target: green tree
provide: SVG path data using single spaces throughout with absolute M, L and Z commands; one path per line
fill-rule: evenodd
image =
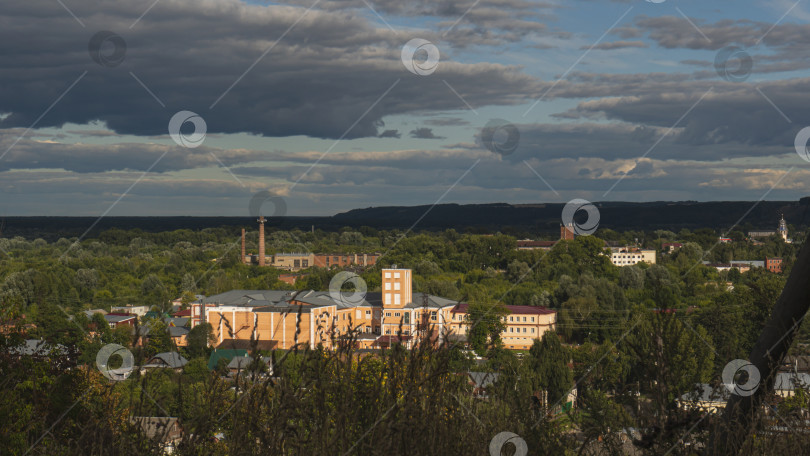
M 568 350 L 563 347 L 556 333 L 547 330 L 540 340 L 535 340 L 530 350 L 531 359 L 541 387 L 547 392 L 548 404 L 553 405 L 563 400 L 573 384 L 573 374 L 568 365 L 570 358 Z
M 487 305 L 471 303 L 468 308 L 469 328 L 467 335 L 469 345 L 474 350 L 482 357 L 490 348 L 502 346 L 501 337 L 501 333 L 505 330 L 506 325 L 502 318 L 508 313 L 505 307 L 499 304 Z

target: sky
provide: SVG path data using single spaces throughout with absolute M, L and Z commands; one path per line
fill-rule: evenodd
M 3 5 L 0 19 L 0 215 L 128 216 L 133 215 L 255 215 L 256 207 L 265 215 L 330 215 L 355 208 L 446 203 L 564 203 L 570 201 L 796 200 L 809 194 L 810 166 L 802 130 L 810 125 L 810 5 L 797 1 L 555 0 L 293 0 L 285 2 L 221 0 L 28 0 Z

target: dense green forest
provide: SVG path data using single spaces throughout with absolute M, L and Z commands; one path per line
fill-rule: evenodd
M 782 289 L 799 247 L 775 236 L 756 246 L 738 232 L 728 233 L 734 242 L 719 245 L 717 232 L 709 229 L 653 232 L 600 230 L 594 235 L 557 243 L 550 251 L 516 249 L 516 237 L 501 234 L 383 231 L 365 227 L 323 232 L 269 230 L 267 252 L 381 252 L 379 265 L 359 272 L 372 292 L 380 290 L 380 266 L 398 265 L 414 270 L 414 290 L 471 303 L 474 324 L 469 351 L 454 345 L 395 348 L 362 359 L 345 340 L 336 351 L 301 349 L 261 353 L 272 359 L 274 377 L 256 375 L 227 380 L 223 364 L 209 371 L 205 326 L 195 328 L 180 353 L 190 361 L 181 372 L 161 370 L 135 374 L 123 382 L 110 382 L 94 366 L 97 351 L 107 343 L 129 347 L 139 363 L 155 353 L 177 349 L 168 337 L 153 337 L 145 347 L 135 347 L 130 333 L 84 315 L 82 310 L 132 304 L 167 310 L 171 300 L 192 294 L 210 295 L 233 289 L 287 289 L 277 270 L 239 263 L 240 235 L 229 227 L 152 233 L 135 230 L 109 230 L 87 239 L 32 240 L 0 237 L 0 301 L 2 305 L 0 429 L 5 454 L 146 454 L 160 451 L 128 418 L 135 416 L 179 416 L 186 434 L 177 452 L 189 454 L 483 454 L 494 436 L 504 430 L 519 434 L 533 454 L 623 454 L 627 445 L 621 430 L 633 427 L 641 434 L 630 446 L 641 454 L 688 454 L 704 442 L 715 420 L 677 406 L 677 399 L 700 383 L 719 384 L 722 369 L 730 360 L 747 357 Z M 506 304 L 545 306 L 558 311 L 557 334 L 548 334 L 525 354 L 504 350 L 498 339 L 497 307 Z M 615 267 L 604 253 L 606 241 L 658 249 L 667 241 L 684 243 L 676 252 L 659 254 L 657 264 Z M 701 261 L 762 260 L 766 257 L 783 257 L 785 272 L 776 275 L 765 270 L 718 272 Z M 462 373 L 472 369 L 500 375 L 484 399 L 474 398 Z M 40 338 L 67 351 L 31 357 L 14 356 L 12 349 L 25 338 Z M 294 288 L 325 290 L 336 270 L 311 268 Z M 774 436 L 765 433 L 746 447 L 750 454 L 768 454 Z M 805 398 L 781 403 L 783 414 L 807 408 Z M 560 410 L 570 391 L 576 391 L 575 408 Z M 256 232 L 249 233 L 247 251 L 257 252 Z M 807 331 L 793 350 L 803 354 Z M 540 402 L 534 392 L 546 394 Z

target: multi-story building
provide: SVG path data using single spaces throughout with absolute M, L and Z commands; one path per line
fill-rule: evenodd
M 634 265 L 641 262 L 645 262 L 649 264 L 656 264 L 656 251 L 654 250 L 641 249 L 636 247 L 627 246 L 623 247 L 614 247 L 610 249 L 611 253 L 611 262 L 617 266 L 627 266 Z
M 781 273 L 783 269 L 782 270 L 782 265 L 783 261 L 782 258 L 776 257 L 766 257 L 765 262 L 766 267 L 770 272 L 777 273 Z
M 278 349 L 289 349 L 300 343 L 313 348 L 320 344 L 329 348 L 334 341 L 346 336 L 353 328 L 356 332 L 356 345 L 360 348 L 387 347 L 396 342 L 410 347 L 419 338 L 428 338 L 436 343 L 465 340 L 470 324 L 467 304 L 427 294 L 412 292 L 411 269 L 382 269 L 382 291 L 366 293 L 361 299 L 353 293 L 334 293 L 317 291 L 235 290 L 206 298 L 192 304 L 192 326 L 204 321 L 212 325 L 217 346 L 228 348 L 228 344 L 256 340 Z M 502 318 L 507 327 L 501 335 L 504 345 L 512 349 L 527 349 L 548 330 L 554 330 L 556 323 L 556 311 L 541 307 L 521 306 L 506 306 L 507 314 Z

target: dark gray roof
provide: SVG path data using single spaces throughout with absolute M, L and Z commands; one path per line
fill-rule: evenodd
M 31 339 L 27 339 L 23 344 L 9 348 L 9 353 L 18 355 L 33 356 L 33 355 L 42 356 L 48 355 L 52 353 L 58 355 L 63 355 L 67 353 L 66 347 L 60 344 L 52 345 L 43 340 Z
M 180 337 L 184 335 L 187 335 L 190 331 L 188 328 L 179 326 L 173 327 L 169 326 L 171 327 L 168 327 L 168 332 L 171 338 L 172 337 Z
M 236 356 L 232 358 L 227 367 L 230 369 L 246 369 L 254 360 L 254 358 L 250 356 Z M 259 357 L 258 360 L 263 362 L 269 365 L 271 361 L 269 358 Z
M 472 381 L 473 381 L 475 388 L 485 388 L 490 386 L 494 384 L 497 380 L 499 376 L 499 373 L 479 372 L 471 371 L 467 373 Z
M 116 323 L 129 320 L 134 318 L 138 318 L 134 315 L 104 315 L 104 318 L 110 323 Z
M 286 312 L 290 311 L 308 313 L 309 309 L 327 306 L 336 306 L 340 309 L 352 308 L 360 306 L 367 307 L 382 307 L 382 292 L 367 292 L 363 300 L 357 300 L 353 292 L 346 292 L 340 293 L 341 299 L 336 299 L 330 292 L 309 290 L 297 291 L 271 290 L 232 290 L 227 292 L 208 297 L 202 300 L 206 304 L 253 307 L 256 312 Z M 405 305 L 405 308 L 422 308 L 425 304 L 423 296 L 427 296 L 427 307 L 436 309 L 453 306 L 458 302 L 436 296 L 419 293 L 413 293 L 412 302 Z M 310 305 L 301 307 L 288 303 L 294 296 L 297 301 Z
M 774 382 L 774 391 L 791 391 L 797 389 L 797 388 L 806 389 L 810 388 L 810 374 L 806 373 L 777 373 Z
M 182 368 L 187 362 L 187 360 L 177 352 L 164 352 L 156 355 L 149 359 L 147 363 L 144 367 L 157 367 Z

